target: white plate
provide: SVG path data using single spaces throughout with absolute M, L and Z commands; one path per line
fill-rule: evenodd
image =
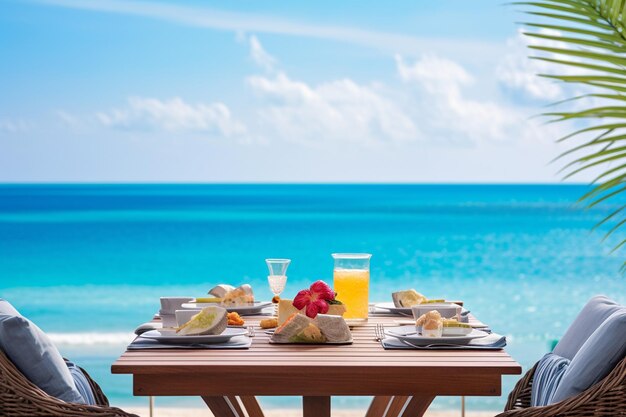
M 458 336 L 444 336 L 435 338 L 422 336 L 421 334 L 417 333 L 415 326 L 401 326 L 397 327 L 385 328 L 385 334 L 408 342 L 415 345 L 426 345 L 435 343 L 458 344 L 465 344 L 471 340 L 479 338 L 486 337 L 488 333 L 476 329 L 472 329 L 472 332 L 466 335 Z
M 383 309 L 395 314 L 413 317 L 413 315 L 411 307 L 395 307 L 394 302 L 387 302 L 385 303 L 378 303 L 374 305 L 377 308 Z M 432 303 L 431 305 L 435 306 L 440 305 L 450 305 L 454 303 L 448 302 L 443 303 Z M 423 306 L 427 306 L 430 304 L 423 304 Z M 466 311 L 463 308 L 462 311 Z
M 227 341 L 236 336 L 248 335 L 248 330 L 246 329 L 226 328 L 223 333 L 216 335 L 210 335 L 188 336 L 178 335 L 173 329 L 163 329 L 153 330 L 143 333 L 140 337 L 156 340 L 162 343 L 175 344 L 211 344 L 227 342 Z
M 260 314 L 264 308 L 265 308 L 273 304 L 270 302 L 265 302 L 255 301 L 254 303 L 249 305 L 231 306 L 224 306 L 219 303 L 185 303 L 181 306 L 186 309 L 200 309 L 211 306 L 217 306 L 224 307 L 229 312 L 236 312 L 242 315 L 251 315 Z

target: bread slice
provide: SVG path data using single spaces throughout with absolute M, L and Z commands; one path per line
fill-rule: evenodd
M 285 343 L 292 342 L 295 337 L 305 329 L 312 323 L 311 319 L 302 314 L 295 313 L 285 321 L 281 326 L 277 328 L 272 337 L 273 341 L 281 343 Z
M 181 326 L 176 330 L 177 334 L 184 336 L 211 335 L 221 334 L 226 329 L 228 320 L 227 317 L 227 310 L 218 306 L 211 306 L 203 309 L 197 314 L 193 316 L 189 321 Z
M 347 342 L 351 340 L 352 336 L 349 327 L 343 317 L 334 315 L 318 314 L 314 320 L 315 324 L 319 327 L 321 332 L 325 337 L 327 342 Z

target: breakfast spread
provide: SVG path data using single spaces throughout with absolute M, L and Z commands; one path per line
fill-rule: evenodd
M 335 298 L 336 294 L 325 282 L 320 280 L 312 284 L 309 289 L 301 290 L 293 300 L 280 299 L 278 303 L 278 324 L 281 325 L 290 317 L 295 313 L 301 313 L 306 316 L 314 319 L 318 313 L 338 316 L 342 316 L 346 311 L 345 305 Z
M 344 319 L 340 316 L 336 316 L 323 314 L 319 314 L 313 319 L 301 313 L 293 313 L 282 325 L 277 328 L 272 337 L 271 342 L 276 343 L 348 343 L 352 341 L 352 336 L 348 326 Z
M 217 306 L 204 307 L 199 313 L 198 313 L 191 317 L 191 319 L 176 330 L 176 334 L 183 336 L 212 335 L 221 334 L 226 328 L 228 323 L 227 312 L 224 308 Z
M 434 299 L 430 300 L 426 297 L 413 289 L 405 290 L 392 293 L 392 297 L 395 307 L 400 308 L 406 308 L 411 307 L 417 305 L 431 303 L 442 303 L 446 301 L 442 299 Z

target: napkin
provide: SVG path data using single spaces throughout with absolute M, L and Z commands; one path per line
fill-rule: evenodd
M 251 345 L 251 338 L 247 336 L 235 336 L 226 342 L 211 344 L 167 344 L 161 343 L 156 340 L 138 337 L 126 348 L 129 350 L 160 349 L 248 349 Z
M 407 349 L 430 350 L 448 350 L 452 349 L 459 350 L 498 350 L 503 349 L 506 345 L 506 337 L 495 333 L 492 333 L 487 336 L 482 338 L 473 339 L 466 344 L 439 346 L 420 346 L 407 343 L 393 337 L 387 337 L 380 342 L 385 349 Z M 444 340 L 433 339 L 433 344 L 447 344 Z

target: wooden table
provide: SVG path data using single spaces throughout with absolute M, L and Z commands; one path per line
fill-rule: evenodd
M 112 365 L 112 374 L 133 374 L 133 394 L 137 396 L 201 396 L 209 406 L 225 396 L 302 396 L 304 417 L 330 417 L 330 399 L 333 395 L 356 396 L 377 396 L 367 415 L 376 415 L 375 407 L 386 407 L 387 400 L 393 396 L 409 399 L 405 408 L 410 408 L 414 416 L 422 415 L 436 396 L 497 396 L 501 394 L 501 376 L 507 374 L 521 374 L 521 366 L 503 350 L 495 351 L 466 350 L 430 351 L 408 350 L 384 350 L 379 342 L 375 341 L 374 327 L 377 322 L 391 327 L 399 317 L 373 316 L 367 325 L 353 328 L 354 344 L 339 346 L 275 345 L 268 343 L 269 336 L 256 326 L 261 317 L 246 317 L 246 324 L 254 324 L 257 330 L 250 349 L 177 350 L 173 349 L 161 350 L 127 351 Z

